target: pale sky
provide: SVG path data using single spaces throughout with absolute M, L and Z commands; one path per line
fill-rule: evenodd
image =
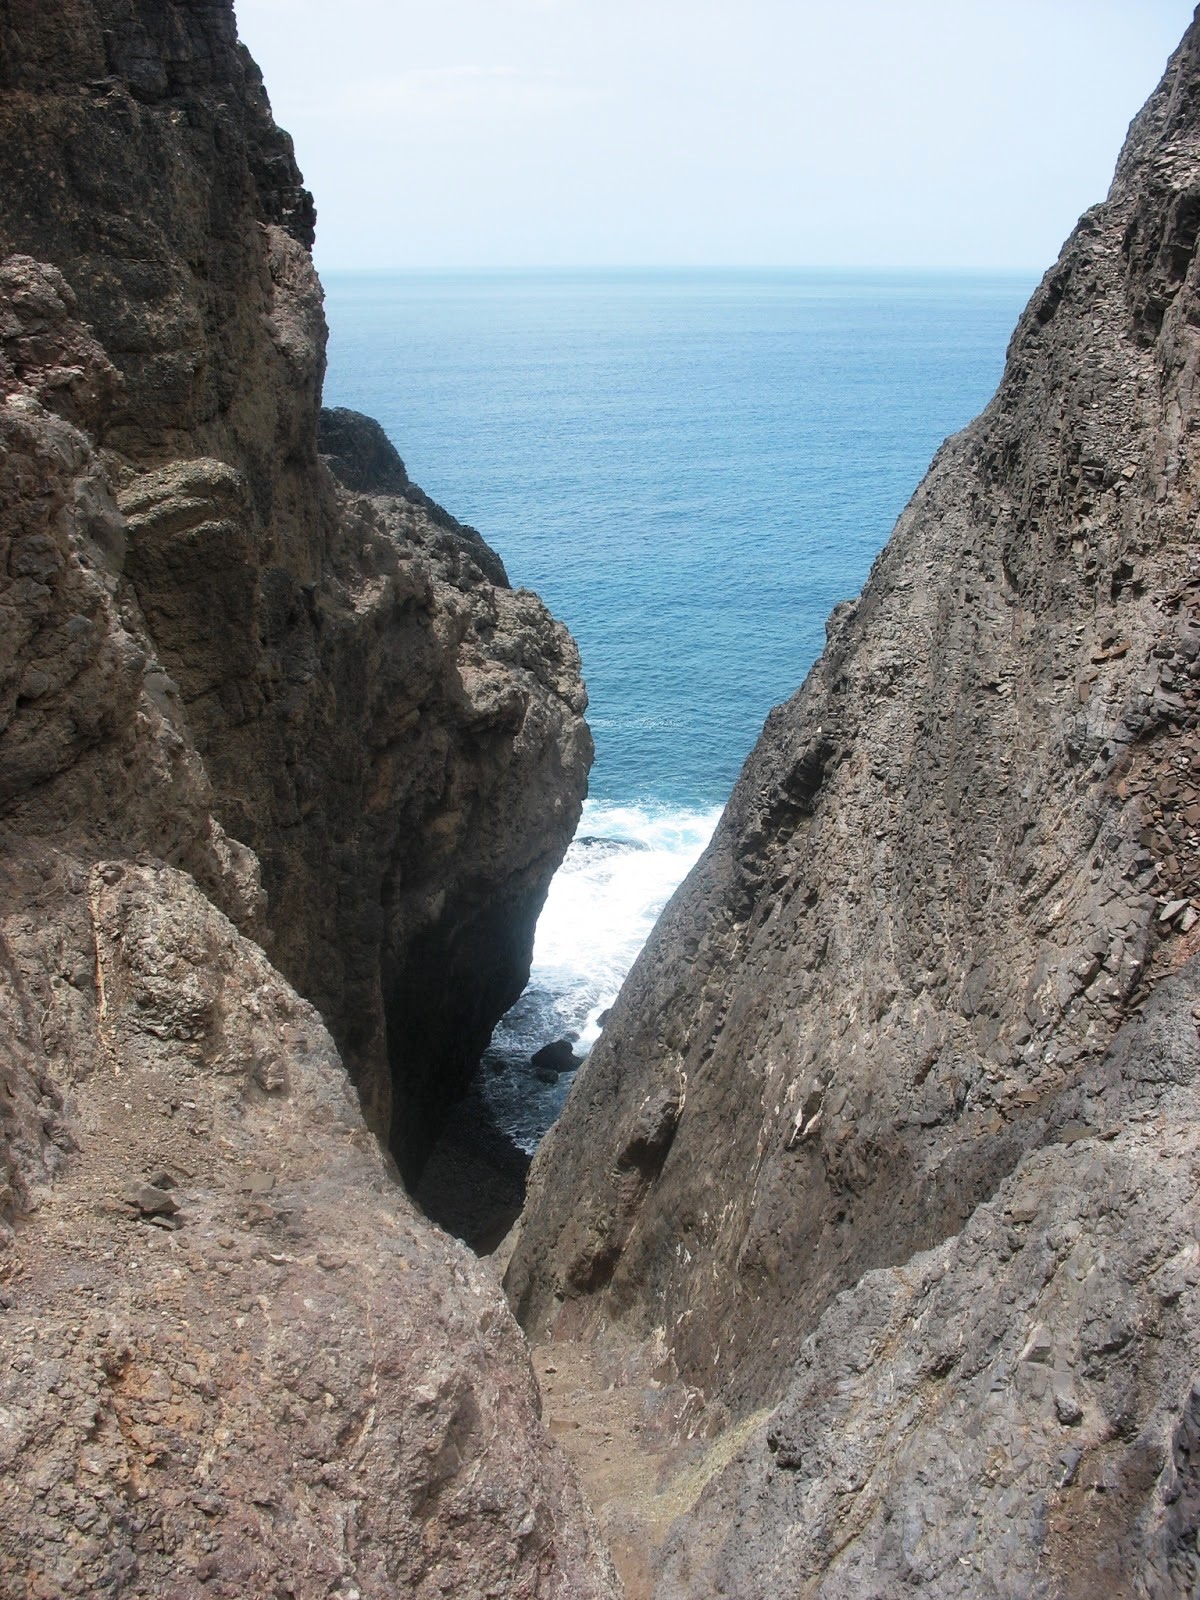
M 1192 15 L 1191 0 L 604 0 L 304 0 L 236 0 L 242 36 L 263 68 L 277 120 L 294 135 L 299 162 L 318 203 L 318 265 L 334 268 L 673 265 L 849 266 L 1044 269 L 1081 211 L 1104 196 L 1126 127 L 1156 83 Z

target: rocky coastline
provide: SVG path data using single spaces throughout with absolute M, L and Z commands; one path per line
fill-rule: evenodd
M 1190 1597 L 1200 1584 L 1200 637 L 1200 21 L 1131 130 L 1108 198 L 1083 217 L 1016 328 L 1000 390 L 981 418 L 942 448 L 859 595 L 832 613 L 826 649 L 798 693 L 769 717 L 710 846 L 655 928 L 524 1188 L 523 1166 L 490 1143 L 463 1098 L 492 1025 L 525 983 L 537 911 L 578 820 L 592 751 L 574 642 L 480 537 L 419 490 L 376 422 L 321 406 L 325 328 L 311 253 L 316 211 L 224 0 L 0 0 L 0 1593 L 119 1600 L 737 1597 Z M 407 1191 L 497 1253 L 484 1262 L 431 1223 Z

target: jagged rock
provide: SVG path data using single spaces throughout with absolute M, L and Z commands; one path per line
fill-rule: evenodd
M 346 408 L 325 408 L 320 413 L 318 435 L 319 449 L 340 484 L 353 492 L 401 495 L 411 486 L 402 458 L 377 421 Z
M 590 752 L 575 646 L 532 595 L 509 590 L 497 557 L 406 483 L 400 496 L 339 487 L 317 453 L 324 328 L 311 257 L 313 206 L 235 30 L 231 0 L 0 0 L 0 1285 L 0 1591 L 33 1599 L 277 1595 L 614 1597 L 615 1582 L 569 1468 L 543 1432 L 528 1354 L 490 1274 L 418 1215 L 370 1131 L 323 1018 L 279 969 L 325 1008 L 370 1118 L 416 1171 L 498 1014 L 524 983 L 536 910 L 577 818 Z
M 436 527 L 455 537 L 442 547 L 458 542 L 467 558 L 494 584 L 507 589 L 508 579 L 502 561 L 475 529 L 461 523 L 410 480 L 403 462 L 377 421 L 345 408 L 332 408 L 320 412 L 318 438 L 324 459 L 341 486 L 357 493 L 398 496 L 421 508 Z
M 41 466 L 80 507 L 97 554 L 80 567 L 66 551 L 71 534 L 23 466 L 10 491 L 27 526 L 9 561 L 24 618 L 33 619 L 50 562 L 66 561 L 64 582 L 46 600 L 76 632 L 55 639 L 46 618 L 5 629 L 5 695 L 21 714 L 0 760 L 27 791 L 34 773 L 104 743 L 83 697 L 95 676 L 125 673 L 128 707 L 144 693 L 203 761 L 204 809 L 260 863 L 269 915 L 255 887 L 244 913 L 220 899 L 328 1019 L 371 1121 L 413 1179 L 500 1016 L 525 985 L 536 915 L 578 818 L 591 752 L 575 645 L 532 594 L 512 591 L 494 551 L 416 489 L 376 424 L 343 411 L 319 420 L 326 331 L 310 253 L 314 216 L 286 135 L 275 127 L 257 70 L 237 43 L 232 5 L 64 0 L 50 20 L 38 0 L 0 3 L 0 297 L 0 375 L 6 387 L 84 430 L 88 441 L 54 446 L 86 455 Z M 149 844 L 169 861 L 198 830 L 184 818 L 176 841 Z M 130 663 L 107 665 L 119 625 Z M 59 684 L 65 673 L 77 684 L 68 717 Z M 90 673 L 76 667 L 88 649 L 100 652 Z M 343 482 L 321 466 L 323 447 Z
M 1193 522 L 1200 489 L 1200 261 L 1200 26 L 1195 24 L 1129 137 L 1108 200 L 1085 215 L 1016 328 L 999 393 L 976 423 L 942 447 L 856 601 L 833 613 L 826 648 L 798 695 L 770 715 L 708 850 L 657 925 L 534 1168 L 506 1283 L 523 1322 L 537 1334 L 615 1342 L 623 1371 L 643 1362 L 685 1386 L 689 1405 L 744 1419 L 779 1403 L 775 1417 L 677 1525 L 658 1594 L 889 1596 L 917 1585 L 932 1595 L 1192 1594 L 1196 1583 L 1191 1384 L 1200 1325 L 1189 1276 L 1200 1210 L 1185 1180 L 1194 1143 L 1196 942 L 1177 909 L 1200 889 L 1200 686 L 1191 672 L 1200 607 Z M 642 1108 L 671 1107 L 651 1161 L 629 1159 Z

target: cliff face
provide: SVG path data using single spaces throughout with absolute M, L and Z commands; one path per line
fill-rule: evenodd
M 395 453 L 364 418 L 318 417 L 325 327 L 309 254 L 313 208 L 235 31 L 230 3 L 0 0 L 0 1137 L 0 1590 L 19 1595 L 612 1594 L 612 1579 L 568 1468 L 547 1441 L 521 1336 L 484 1270 L 416 1215 L 367 1130 L 337 1050 L 354 1074 L 368 1118 L 414 1172 L 495 1018 L 522 985 L 537 906 L 578 815 L 590 751 L 574 645 L 532 595 L 509 588 L 497 556 L 411 485 Z
M 350 477 L 340 488 L 319 463 L 318 416 L 326 329 L 310 257 L 314 210 L 251 61 L 238 44 L 229 3 L 140 5 L 127 0 L 75 0 L 56 8 L 12 0 L 0 12 L 0 126 L 7 175 L 0 191 L 0 256 L 16 250 L 64 269 L 79 317 L 115 370 L 85 418 L 124 518 L 118 569 L 171 682 L 212 786 L 212 807 L 227 832 L 258 854 L 270 910 L 251 930 L 330 1023 L 372 1122 L 413 1177 L 498 1017 L 525 983 L 534 917 L 577 819 L 591 749 L 574 644 L 531 595 L 510 591 L 501 564 L 485 545 L 415 490 L 384 439 L 379 459 L 347 442 L 368 424 L 330 418 L 333 458 Z M 38 315 L 18 361 L 37 361 Z M 58 703 L 41 700 L 36 715 L 54 718 Z
M 660 1593 L 883 1595 L 915 1583 L 936 1594 L 1193 1593 L 1197 1575 L 1193 1374 L 1199 1322 L 1195 1187 L 1200 836 L 1200 577 L 1195 560 L 1200 412 L 1200 28 L 1194 26 L 1128 138 L 1108 200 L 1084 217 L 1016 328 L 999 392 L 980 419 L 941 450 L 858 598 L 833 612 L 826 650 L 797 696 L 770 716 L 706 855 L 663 915 L 535 1167 L 507 1285 L 530 1330 L 638 1343 L 720 1416 L 784 1402 L 679 1527 Z

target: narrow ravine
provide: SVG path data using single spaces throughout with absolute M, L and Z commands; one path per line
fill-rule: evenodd
M 676 1518 L 690 1510 L 710 1480 L 731 1460 L 770 1413 L 760 1410 L 718 1431 L 714 1416 L 704 1414 L 694 1394 L 640 1375 L 627 1382 L 618 1361 L 606 1359 L 595 1343 L 563 1340 L 533 1346 L 533 1364 L 542 1395 L 544 1424 L 572 1461 L 602 1531 L 629 1600 L 651 1600 L 654 1588 L 654 1558 Z
M 660 912 L 706 846 L 719 817 L 721 808 L 676 807 L 647 803 L 621 805 L 589 800 L 563 863 L 553 880 L 537 926 L 530 981 L 520 998 L 498 1024 L 467 1096 L 456 1108 L 414 1191 L 426 1214 L 484 1255 L 496 1247 L 516 1219 L 524 1200 L 524 1180 L 532 1154 L 561 1111 L 577 1072 L 601 1033 L 605 1017 Z M 564 1061 L 552 1066 L 537 1054 L 556 1042 L 562 1045 Z

